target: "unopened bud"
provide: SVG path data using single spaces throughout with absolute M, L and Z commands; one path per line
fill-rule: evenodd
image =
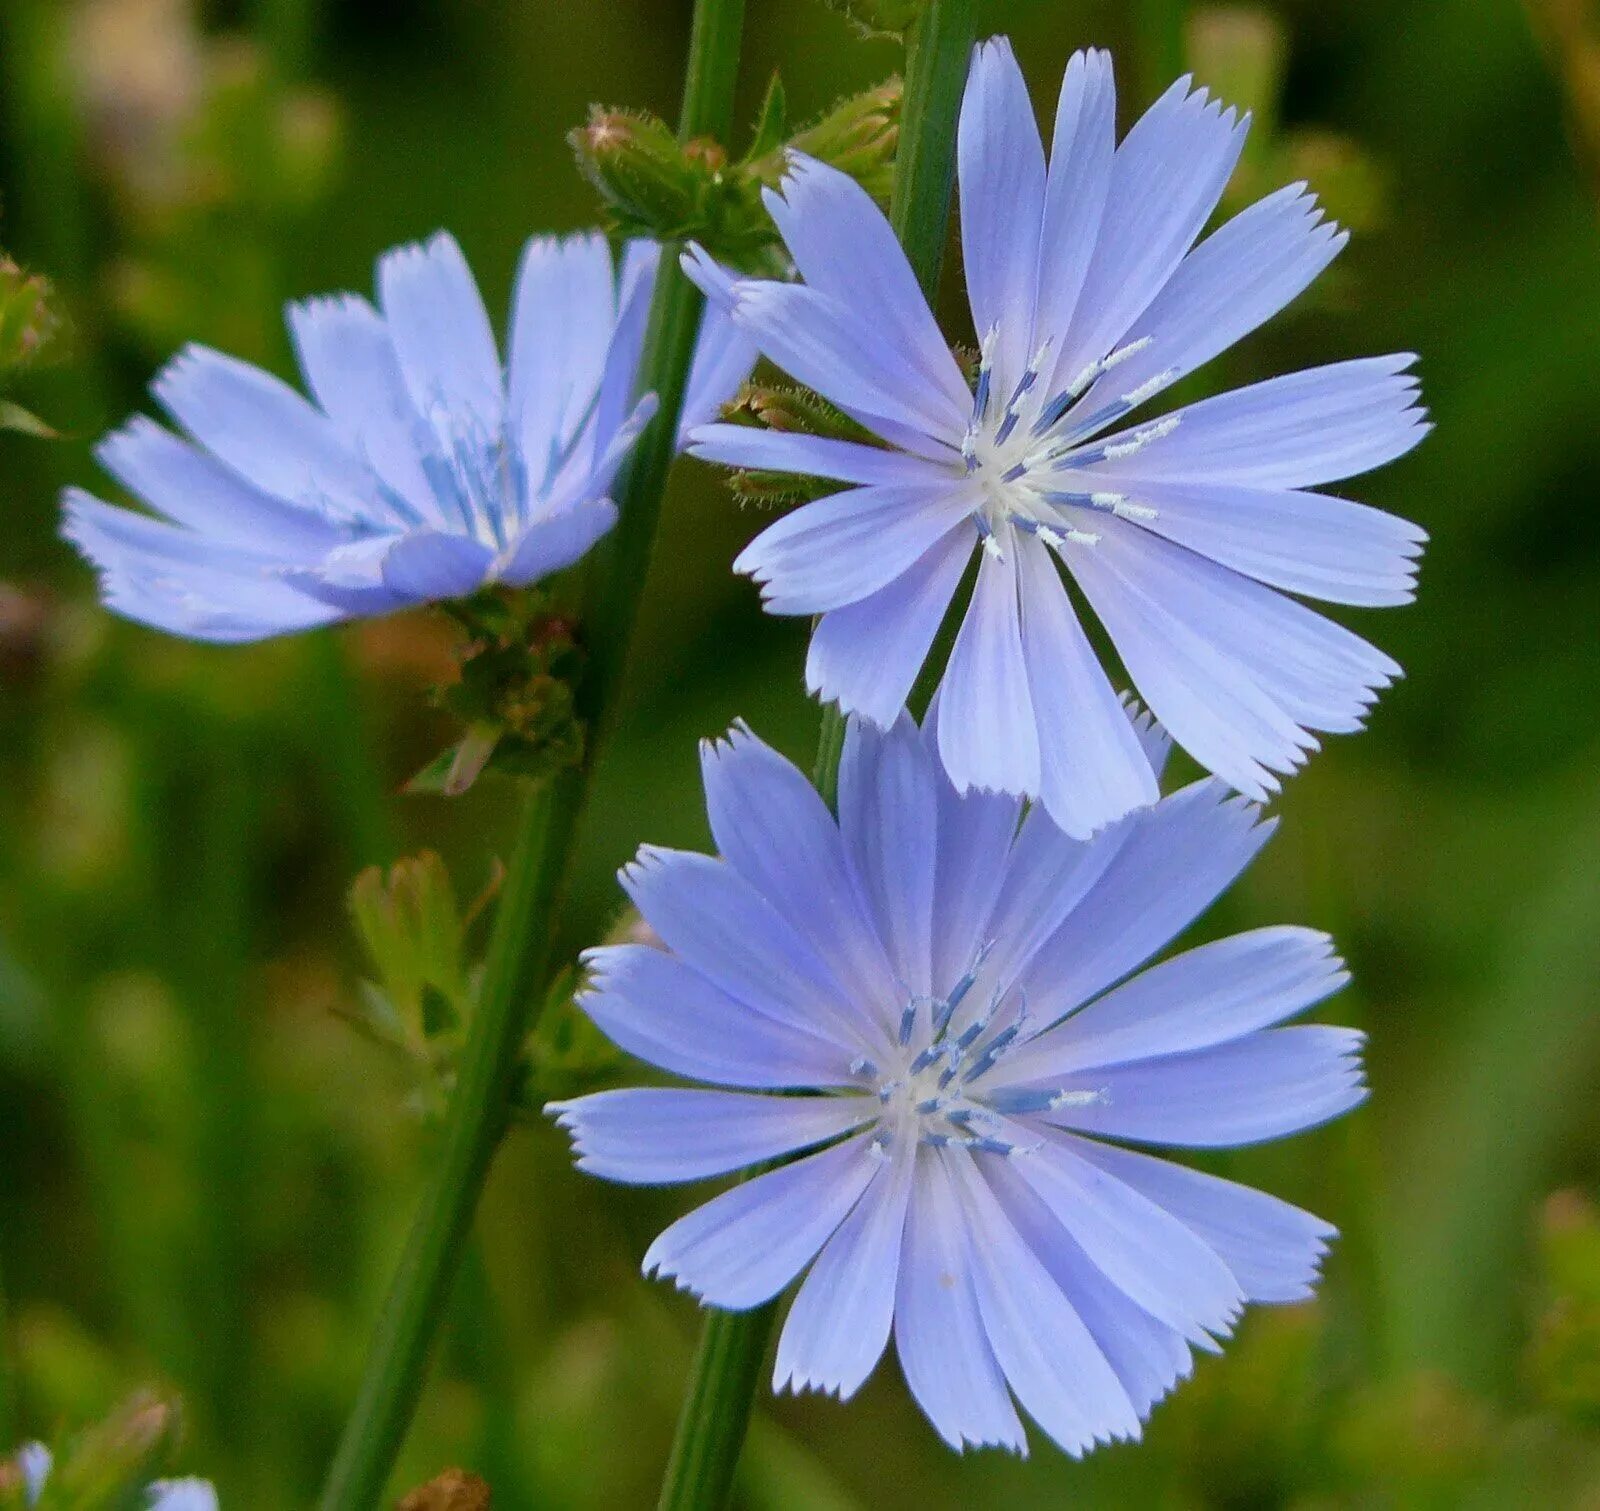
M 880 202 L 887 202 L 891 188 L 895 154 L 898 143 L 903 88 L 900 78 L 893 77 L 872 89 L 839 102 L 818 121 L 795 136 L 791 145 L 797 150 L 826 163 L 855 178 Z
M 695 144 L 695 157 L 679 143 L 665 123 L 655 116 L 593 107 L 587 123 L 568 134 L 580 170 L 599 192 L 620 231 L 625 235 L 650 234 L 660 237 L 681 233 L 693 227 L 699 183 L 715 143 Z

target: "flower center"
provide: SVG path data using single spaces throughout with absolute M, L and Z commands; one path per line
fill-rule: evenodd
M 1119 492 L 1097 487 L 1097 475 L 1081 471 L 1097 462 L 1126 458 L 1172 432 L 1180 421 L 1173 415 L 1133 431 L 1116 443 L 1094 443 L 1093 438 L 1170 382 L 1176 371 L 1166 370 L 1109 401 L 1099 402 L 1100 378 L 1150 344 L 1151 337 L 1140 338 L 1088 365 L 1061 388 L 1050 391 L 1050 341 L 1044 341 L 1007 393 L 995 383 L 994 357 L 998 331 L 991 329 L 982 346 L 971 420 L 961 446 L 965 472 L 981 485 L 983 500 L 972 518 L 986 552 L 1003 557 L 1015 531 L 1033 534 L 1057 549 L 1067 542 L 1091 546 L 1100 539 L 1092 527 L 1097 513 L 1143 522 L 1156 518 L 1156 511 Z M 1079 403 L 1094 391 L 1093 404 Z

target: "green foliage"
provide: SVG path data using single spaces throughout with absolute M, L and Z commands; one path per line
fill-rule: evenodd
M 460 797 L 487 769 L 537 781 L 581 762 L 586 738 L 574 704 L 575 686 L 584 662 L 570 623 L 549 611 L 538 593 L 511 593 L 490 589 L 449 607 L 471 635 L 459 659 L 457 679 L 437 690 L 436 700 L 467 727 L 462 739 L 428 763 L 407 783 L 407 791 Z
M 927 0 L 823 0 L 829 8 L 846 15 L 865 36 L 897 36 L 904 33 L 921 12 L 926 8 Z
M 796 432 L 865 444 L 882 445 L 874 435 L 811 390 L 781 382 L 747 382 L 724 407 L 723 418 L 729 422 L 781 432 Z M 838 484 L 811 476 L 736 468 L 728 473 L 727 485 L 742 503 L 764 507 L 802 502 L 838 491 Z
M 733 162 L 724 147 L 703 137 L 682 144 L 662 119 L 643 112 L 592 107 L 587 124 L 568 135 L 580 171 L 598 191 L 613 230 L 621 236 L 697 241 L 724 263 L 754 271 L 780 273 L 782 252 L 760 196 L 782 178 L 786 150 L 791 146 L 849 173 L 886 204 L 898 131 L 900 87 L 897 79 L 841 101 L 814 123 L 791 136 L 784 89 L 775 74 L 766 94 L 745 156 Z

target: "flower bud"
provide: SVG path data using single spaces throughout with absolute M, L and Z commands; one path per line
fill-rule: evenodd
M 652 115 L 593 107 L 587 123 L 568 134 L 580 171 L 598 190 L 621 234 L 667 237 L 693 229 L 700 185 L 713 152 L 722 154 L 713 142 L 692 144 L 693 150 L 681 146 L 665 123 Z
M 793 148 L 824 162 L 855 178 L 876 199 L 886 204 L 891 191 L 894 162 L 897 147 L 903 90 L 901 80 L 895 76 L 876 87 L 840 102 L 817 122 L 793 137 Z

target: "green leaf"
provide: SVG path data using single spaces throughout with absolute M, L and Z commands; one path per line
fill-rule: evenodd
M 757 159 L 778 150 L 788 135 L 786 95 L 779 75 L 774 72 L 757 119 L 754 136 L 745 161 Z
M 0 400 L 0 430 L 7 430 L 49 440 L 59 439 L 59 433 L 44 420 L 21 406 L 9 400 Z

